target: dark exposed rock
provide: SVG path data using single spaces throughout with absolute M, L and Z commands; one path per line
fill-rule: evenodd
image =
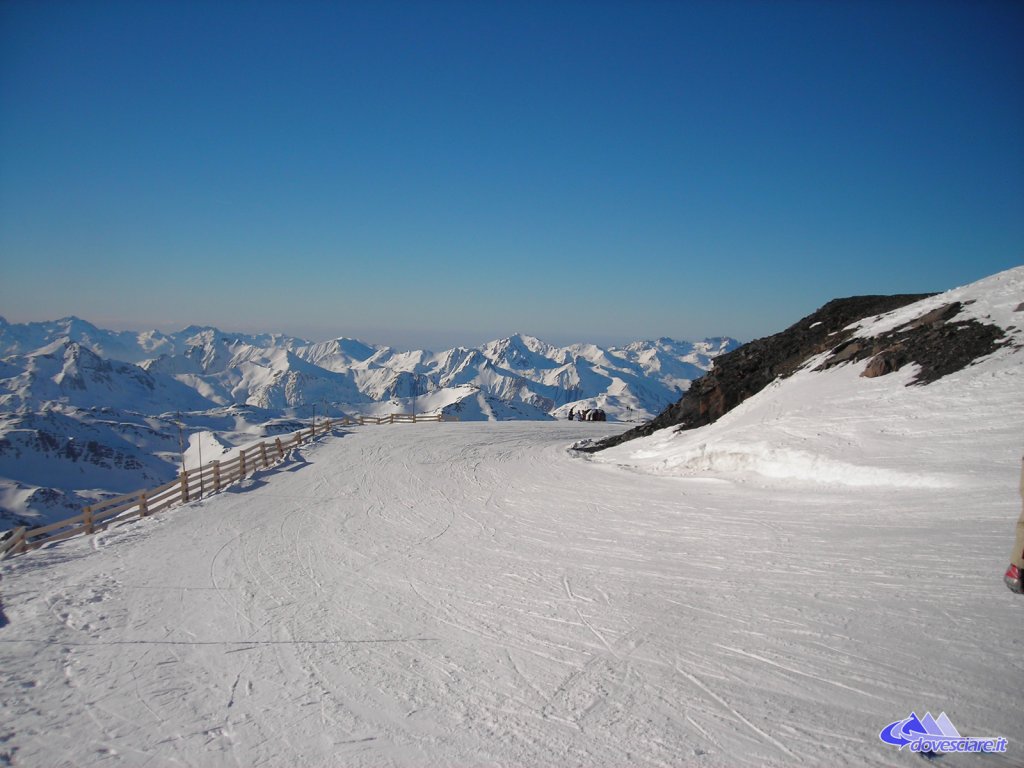
M 784 331 L 752 342 L 716 358 L 711 372 L 693 382 L 683 397 L 651 421 L 626 432 L 580 449 L 593 452 L 673 426 L 690 429 L 710 424 L 778 378 L 791 375 L 812 356 L 834 348 L 841 357 L 835 363 L 867 358 L 871 340 L 851 339 L 852 332 L 846 328 L 861 319 L 883 314 L 934 294 L 912 294 L 885 296 L 861 296 L 833 300 Z
M 837 346 L 834 352 L 817 370 L 825 370 L 846 362 L 857 362 L 871 358 L 861 376 L 870 378 L 882 376 L 900 369 L 909 363 L 916 363 L 920 369 L 911 384 L 925 385 L 965 367 L 974 361 L 995 351 L 1006 334 L 1001 328 L 971 319 L 952 322 L 964 307 L 959 301 L 942 306 L 890 332 L 868 339 L 856 338 Z

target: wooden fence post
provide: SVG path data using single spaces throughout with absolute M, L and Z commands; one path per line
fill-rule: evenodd
M 183 469 L 180 474 L 181 488 L 181 496 L 183 502 L 189 502 L 188 479 L 188 471 Z
M 92 506 L 85 506 L 83 513 L 83 521 L 86 534 L 94 534 L 94 530 L 92 510 Z
M 239 453 L 240 479 L 245 479 L 246 473 L 245 449 L 241 449 Z
M 220 491 L 220 464 L 219 460 L 214 460 L 210 463 L 212 464 L 214 487 L 214 492 L 217 493 Z
M 277 447 L 279 461 L 284 459 L 284 450 L 280 436 L 274 439 Z
M 0 556 L 4 557 L 11 555 L 22 553 L 27 549 L 25 541 L 27 529 L 25 526 L 21 526 L 14 530 L 9 539 L 0 543 Z
M 149 513 L 146 492 L 144 491 L 139 494 L 139 517 L 146 517 Z M 186 476 L 184 472 L 182 476 Z M 186 494 L 187 492 L 187 484 L 186 486 Z M 185 499 L 187 502 L 187 495 Z
M 266 448 L 266 444 L 262 441 L 259 445 L 263 466 L 265 469 L 269 466 Z

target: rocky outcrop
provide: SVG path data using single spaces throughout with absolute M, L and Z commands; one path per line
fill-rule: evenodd
M 836 346 L 832 354 L 817 370 L 825 370 L 843 363 L 870 360 L 862 375 L 869 378 L 886 375 L 912 363 L 918 365 L 918 371 L 911 384 L 924 385 L 962 369 L 974 361 L 995 351 L 1006 334 L 1001 328 L 971 319 L 954 321 L 965 305 L 959 302 L 950 302 L 888 333 L 869 338 L 852 338 Z
M 578 449 L 593 452 L 673 426 L 683 429 L 691 429 L 710 424 L 778 378 L 791 375 L 812 356 L 840 347 L 849 342 L 853 333 L 848 327 L 863 318 L 886 313 L 934 294 L 904 294 L 887 296 L 861 296 L 833 300 L 780 333 L 753 341 L 733 351 L 717 357 L 711 372 L 694 381 L 683 397 L 651 421 L 621 434 Z M 847 345 L 848 356 L 836 363 L 865 358 L 856 356 L 869 347 L 853 349 Z M 908 342 L 903 348 L 914 346 Z

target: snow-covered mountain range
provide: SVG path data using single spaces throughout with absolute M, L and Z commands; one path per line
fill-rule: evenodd
M 608 348 L 582 343 L 560 348 L 520 333 L 476 348 L 459 347 L 441 352 L 403 351 L 344 338 L 317 343 L 283 335 L 226 333 L 214 328 L 189 327 L 177 333 L 106 331 L 77 318 L 13 325 L 0 318 L 0 408 L 6 411 L 34 410 L 53 402 L 81 407 L 105 406 L 150 413 L 172 410 L 193 411 L 238 404 L 279 411 L 324 408 L 332 414 L 374 413 L 396 407 L 411 407 L 411 397 L 429 396 L 432 411 L 459 411 L 458 403 L 479 393 L 514 404 L 531 418 L 550 418 L 571 407 L 602 407 L 613 417 L 643 419 L 659 411 L 708 370 L 714 357 L 739 346 L 732 338 L 715 338 L 693 343 L 664 338 Z M 439 398 L 441 390 L 453 390 Z
M 456 415 L 465 420 L 551 419 L 565 416 L 569 408 L 601 407 L 611 419 L 643 421 L 660 411 L 710 368 L 715 357 L 740 345 L 731 338 L 715 338 L 693 343 L 664 338 L 608 348 L 582 343 L 560 348 L 521 333 L 474 348 L 458 347 L 441 352 L 401 351 L 344 337 L 317 343 L 285 335 L 227 333 L 215 328 L 193 326 L 176 333 L 109 331 L 71 316 L 57 321 L 16 324 L 0 319 L 0 524 L 65 516 L 103 493 L 121 493 L 172 479 L 184 455 L 187 466 L 199 462 L 188 446 L 206 444 L 206 462 L 216 457 L 210 446 L 224 449 L 307 424 L 314 418 L 416 412 Z
M 1001 583 L 1014 540 L 1024 434 L 1024 267 L 928 299 L 837 299 L 790 328 L 718 358 L 712 371 L 693 384 L 665 427 L 595 453 L 567 450 L 584 436 L 623 432 L 625 425 L 553 421 L 370 427 L 305 448 L 303 457 L 242 488 L 0 562 L 3 586 L 0 700 L 4 753 L 23 765 L 133 765 L 139 755 L 162 765 L 562 765 L 669 765 L 759 768 L 923 765 L 878 736 L 913 712 L 947 711 L 952 727 L 1002 743 L 1007 752 L 930 754 L 942 768 L 1021 766 L 1024 725 L 1019 708 L 1022 602 Z M 167 449 L 158 421 L 104 425 L 122 439 Z M 538 350 L 500 344 L 507 365 L 539 368 Z M 216 417 L 223 428 L 255 416 L 226 408 Z

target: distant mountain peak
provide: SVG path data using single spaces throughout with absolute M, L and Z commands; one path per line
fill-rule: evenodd
M 380 348 L 374 345 L 367 343 L 355 338 L 343 336 L 333 340 L 338 349 L 354 359 L 361 360 L 366 360 L 378 351 Z

